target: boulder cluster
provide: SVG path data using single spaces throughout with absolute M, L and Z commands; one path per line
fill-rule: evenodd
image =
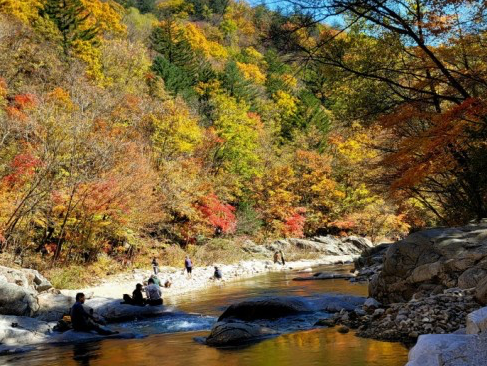
M 258 341 L 281 333 L 277 326 L 278 320 L 287 317 L 298 317 L 299 322 L 305 322 L 302 316 L 312 314 L 319 311 L 336 312 L 357 309 L 364 304 L 365 297 L 346 295 L 332 295 L 328 294 L 314 299 L 305 299 L 297 297 L 273 297 L 243 301 L 229 306 L 222 314 L 212 328 L 210 334 L 205 338 L 197 340 L 207 345 L 215 347 L 232 347 Z
M 464 327 L 468 313 L 480 308 L 471 291 L 458 289 L 451 289 L 441 293 L 403 303 L 396 303 L 384 306 L 374 299 L 369 298 L 360 311 L 342 311 L 332 318 L 335 322 L 357 330 L 357 334 L 362 337 L 391 341 L 399 341 L 409 344 L 414 343 L 420 335 L 433 333 L 438 334 L 452 333 Z
M 51 283 L 36 270 L 28 269 L 16 269 L 0 266 L 0 314 L 6 314 L 24 316 L 32 316 L 36 314 L 40 308 L 38 298 L 39 294 L 50 290 L 52 287 Z
M 438 228 L 430 229 L 411 234 L 406 238 L 389 246 L 385 254 L 382 270 L 372 277 L 369 288 L 369 295 L 384 303 L 406 302 L 411 299 L 432 294 L 441 294 L 446 289 L 455 288 L 468 289 L 475 288 L 475 297 L 482 305 L 487 305 L 487 220 L 478 223 L 456 228 Z

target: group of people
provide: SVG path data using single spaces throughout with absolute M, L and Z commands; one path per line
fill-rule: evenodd
M 122 304 L 127 304 L 137 306 L 159 306 L 163 305 L 163 301 L 160 281 L 157 275 L 159 274 L 159 265 L 156 258 L 152 259 L 153 274 L 148 280 L 145 288 L 141 283 L 137 283 L 132 295 L 124 294 Z M 103 326 L 102 322 L 94 316 L 92 308 L 88 313 L 84 308 L 85 296 L 82 292 L 76 295 L 76 303 L 71 307 L 70 314 L 72 328 L 77 331 L 86 332 L 94 331 L 102 335 L 110 335 L 119 333 L 110 330 Z M 185 256 L 184 267 L 188 277 L 192 277 L 193 264 L 189 256 Z M 223 277 L 221 269 L 215 265 L 213 278 L 220 281 Z M 172 284 L 170 280 L 165 280 L 164 287 L 168 288 Z
M 144 288 L 142 284 L 138 283 L 134 291 L 132 292 L 132 296 L 125 294 L 123 296 L 124 304 L 139 306 L 143 306 L 147 305 L 154 306 L 158 306 L 163 305 L 162 292 L 160 287 L 160 283 L 156 276 L 151 276 L 148 281 L 147 286 L 145 286 L 146 299 L 144 298 L 143 293 Z M 165 282 L 168 284 L 168 281 Z

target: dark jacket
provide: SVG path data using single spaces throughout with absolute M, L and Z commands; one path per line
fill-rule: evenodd
M 144 305 L 145 303 L 142 292 L 141 290 L 135 289 L 133 292 L 132 301 L 134 305 Z
M 85 330 L 88 326 L 88 321 L 89 315 L 85 310 L 82 303 L 78 302 L 76 302 L 72 307 L 70 313 L 72 325 L 74 330 Z

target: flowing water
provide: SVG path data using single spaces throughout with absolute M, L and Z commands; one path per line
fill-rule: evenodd
M 407 349 L 399 343 L 382 342 L 356 337 L 353 332 L 342 334 L 333 328 L 313 329 L 312 325 L 318 319 L 329 315 L 325 313 L 316 313 L 282 319 L 270 325 L 284 333 L 280 336 L 263 341 L 259 343 L 236 349 L 215 349 L 200 344 L 194 341 L 194 337 L 205 336 L 218 316 L 230 304 L 251 298 L 271 296 L 299 296 L 307 299 L 311 302 L 326 293 L 335 293 L 357 295 L 366 295 L 367 289 L 365 284 L 354 284 L 344 280 L 332 280 L 299 282 L 291 280 L 299 274 L 288 273 L 273 273 L 233 282 L 199 291 L 175 298 L 165 298 L 165 303 L 173 305 L 185 313 L 147 320 L 125 323 L 118 326 L 118 330 L 132 331 L 148 336 L 143 338 L 128 340 L 107 340 L 99 342 L 64 346 L 50 346 L 24 354 L 0 358 L 0 364 L 29 365 L 69 366 L 74 365 L 99 366 L 126 365 L 215 366 L 220 365 L 243 366 L 268 366 L 272 365 L 287 366 L 317 365 L 336 366 L 403 366 L 407 361 Z M 346 270 L 346 267 L 327 267 L 321 269 L 329 271 Z

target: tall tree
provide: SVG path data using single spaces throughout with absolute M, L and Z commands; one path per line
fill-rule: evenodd
M 78 40 L 85 41 L 94 41 L 98 33 L 98 28 L 95 26 L 86 26 L 87 21 L 90 16 L 90 14 L 81 0 L 47 0 L 41 9 L 41 13 L 49 18 L 55 25 L 59 31 L 62 37 L 62 45 L 65 56 L 68 56 L 72 43 Z
M 444 221 L 449 223 L 487 216 L 487 160 L 480 158 L 487 153 L 484 142 L 487 136 L 486 102 L 484 96 L 487 86 L 487 72 L 478 62 L 485 29 L 484 3 L 479 1 L 420 0 L 404 2 L 400 1 L 324 0 L 319 3 L 303 0 L 301 10 L 321 19 L 340 15 L 345 26 L 340 30 L 329 28 L 319 35 L 315 44 L 301 44 L 301 55 L 321 67 L 337 70 L 341 78 L 336 81 L 348 85 L 347 92 L 358 95 L 364 85 L 373 93 L 380 90 L 380 103 L 370 103 L 374 98 L 361 94 L 363 118 L 378 122 L 385 128 L 378 143 L 384 153 L 382 163 L 390 168 L 378 183 L 391 185 L 394 190 L 406 191 L 429 207 Z

